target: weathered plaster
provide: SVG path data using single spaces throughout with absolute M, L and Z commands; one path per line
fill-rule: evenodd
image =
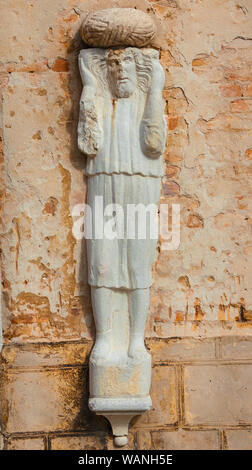
M 153 354 L 158 357 L 164 394 L 162 400 L 158 395 L 160 382 L 155 382 L 152 393 L 155 397 L 155 410 L 138 429 L 135 423 L 129 445 L 133 448 L 160 448 L 190 446 L 192 441 L 200 448 L 233 448 L 237 445 L 249 445 L 251 431 L 237 419 L 234 429 L 229 429 L 224 417 L 217 427 L 206 431 L 199 427 L 183 430 L 183 414 L 169 419 L 167 410 L 170 400 L 183 410 L 180 393 L 183 388 L 182 370 L 186 361 L 196 362 L 202 358 L 200 373 L 204 373 L 205 361 L 214 361 L 219 366 L 224 361 L 237 363 L 251 362 L 249 337 L 252 333 L 251 258 L 251 102 L 252 98 L 251 5 L 250 0 L 210 0 L 189 2 L 185 0 L 124 0 L 125 7 L 136 7 L 148 12 L 157 25 L 161 63 L 166 72 L 165 92 L 168 138 L 165 156 L 166 175 L 163 185 L 163 202 L 179 203 L 181 208 L 181 244 L 176 252 L 157 251 L 153 270 L 154 284 L 151 291 L 151 305 L 146 334 Z M 89 353 L 94 339 L 94 332 L 83 242 L 73 243 L 71 232 L 71 211 L 74 205 L 85 201 L 84 160 L 77 148 L 76 135 L 81 84 L 77 64 L 77 56 L 83 45 L 78 32 L 84 15 L 92 10 L 101 8 L 101 0 L 63 0 L 36 2 L 21 0 L 0 0 L 2 14 L 0 80 L 3 133 L 1 137 L 0 163 L 2 307 L 4 341 L 22 362 L 22 367 L 32 367 L 33 359 L 43 369 L 47 357 L 60 362 L 59 348 L 66 348 L 68 357 L 64 362 L 68 366 L 84 363 L 86 358 L 77 352 L 78 364 L 74 363 L 75 350 L 88 342 Z M 113 448 L 112 440 L 93 434 L 89 427 L 90 416 L 86 410 L 86 425 L 76 432 L 72 423 L 48 440 L 45 428 L 37 432 L 55 448 L 80 447 Z M 179 393 L 170 397 L 166 388 L 169 367 L 160 365 L 163 358 L 175 360 L 180 359 L 175 365 Z M 30 431 L 37 440 L 42 438 L 33 429 L 30 415 L 25 429 L 22 423 L 23 403 L 17 403 L 18 413 L 10 410 L 14 404 L 7 392 L 10 414 L 20 417 L 18 428 L 20 433 Z M 226 386 L 223 380 L 216 382 L 226 398 L 235 379 L 231 373 Z M 121 0 L 103 0 L 102 9 L 121 5 Z M 9 445 L 19 446 L 21 436 L 11 436 Z M 242 406 L 251 407 L 250 390 Z M 81 386 L 72 375 L 67 385 Z M 239 375 L 240 387 L 246 387 L 246 377 Z M 32 348 L 23 355 L 20 345 Z M 205 394 L 204 382 L 199 394 Z M 47 393 L 45 403 L 51 394 L 49 386 Z M 18 380 L 12 387 L 21 387 Z M 21 369 L 15 369 L 17 379 Z M 61 415 L 65 410 L 55 410 Z M 177 431 L 177 421 L 182 430 Z M 41 347 L 44 355 L 36 350 Z

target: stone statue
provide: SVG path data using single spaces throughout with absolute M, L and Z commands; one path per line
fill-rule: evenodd
M 108 417 L 112 425 L 117 445 L 125 445 L 128 422 L 134 414 L 138 414 L 151 407 L 149 394 L 151 370 L 151 358 L 144 346 L 144 332 L 149 305 L 149 288 L 151 284 L 151 268 L 154 258 L 157 240 L 151 238 L 148 230 L 151 223 L 147 221 L 146 238 L 128 238 L 128 229 L 132 221 L 127 215 L 128 206 L 134 204 L 147 206 L 151 204 L 158 208 L 160 196 L 160 187 L 163 168 L 161 156 L 164 150 L 166 133 L 163 111 L 162 91 L 164 84 L 164 73 L 159 61 L 159 53 L 155 49 L 130 47 L 105 49 L 101 47 L 81 50 L 79 57 L 79 66 L 83 84 L 83 90 L 80 102 L 80 113 L 78 129 L 78 147 L 87 157 L 86 173 L 88 182 L 87 203 L 92 209 L 91 231 L 93 236 L 87 240 L 88 270 L 88 280 L 91 287 L 92 304 L 96 330 L 96 339 L 90 360 L 90 394 L 89 407 L 95 411 Z M 97 197 L 102 198 L 104 208 L 113 206 L 115 219 L 119 210 L 123 211 L 123 225 L 120 236 L 109 239 L 102 235 L 97 237 L 97 224 L 101 223 L 101 213 L 95 201 Z M 122 420 L 118 419 L 123 414 L 125 423 L 122 431 Z

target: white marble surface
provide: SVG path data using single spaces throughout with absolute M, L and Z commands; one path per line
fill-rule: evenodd
M 98 216 L 94 200 L 97 195 L 103 198 L 105 203 L 119 205 L 125 210 L 127 204 L 158 204 L 160 195 L 160 179 L 163 173 L 162 154 L 164 150 L 166 135 L 163 111 L 162 91 L 164 84 L 164 73 L 159 61 L 159 53 L 151 48 L 139 49 L 135 47 L 127 47 L 123 49 L 104 49 L 100 48 L 81 50 L 79 57 L 79 64 L 83 87 L 80 103 L 80 115 L 78 129 L 78 146 L 87 158 L 86 174 L 88 178 L 88 191 L 87 202 L 91 206 L 93 216 Z M 124 238 L 109 240 L 92 238 L 87 240 L 89 281 L 91 286 L 92 304 L 96 328 L 96 341 L 90 357 L 90 409 L 105 416 L 111 423 L 117 446 L 125 445 L 129 422 L 132 417 L 151 408 L 151 399 L 149 395 L 151 380 L 151 356 L 146 350 L 144 342 L 144 333 L 149 304 L 149 288 L 151 284 L 151 268 L 154 258 L 156 242 L 147 233 L 147 239 L 128 239 L 124 232 Z M 151 225 L 148 217 L 145 223 Z

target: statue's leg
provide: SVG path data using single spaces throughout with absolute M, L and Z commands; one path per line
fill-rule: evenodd
M 96 339 L 94 347 L 92 351 L 92 359 L 98 360 L 106 358 L 109 354 L 111 349 L 112 327 L 111 295 L 111 289 L 103 287 L 96 287 L 92 286 L 91 289 L 92 304 L 95 323 L 96 329 Z
M 144 341 L 144 333 L 146 321 L 148 313 L 149 303 L 149 288 L 145 288 L 143 289 L 137 289 L 129 291 L 129 305 L 130 315 L 131 331 L 130 335 L 129 356 L 132 357 L 136 357 L 146 352 Z

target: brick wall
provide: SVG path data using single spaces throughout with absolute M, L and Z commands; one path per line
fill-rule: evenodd
M 146 333 L 148 345 L 153 352 L 153 410 L 132 422 L 129 446 L 137 448 L 251 448 L 251 349 L 252 319 L 251 264 L 252 250 L 251 239 L 252 75 L 251 0 L 209 0 L 190 2 L 185 0 L 44 0 L 40 2 L 29 0 L 0 0 L 2 20 L 0 77 L 1 105 L 0 198 L 3 344 L 1 386 L 1 422 L 6 448 L 112 448 L 112 437 L 106 420 L 95 416 L 87 410 L 88 388 L 87 365 L 94 334 L 89 288 L 87 284 L 85 246 L 73 237 L 71 212 L 74 205 L 85 201 L 84 158 L 77 148 L 76 134 L 81 86 L 77 63 L 78 52 L 83 46 L 79 34 L 81 19 L 92 9 L 115 6 L 136 7 L 148 12 L 158 24 L 158 38 L 156 43 L 166 75 L 164 95 L 168 134 L 164 160 L 166 175 L 163 181 L 162 202 L 181 204 L 181 242 L 177 251 L 162 251 L 162 239 L 158 247 L 154 266 L 150 313 Z
M 134 418 L 130 427 L 129 449 L 252 449 L 252 339 L 230 338 L 217 337 L 203 340 L 190 338 L 180 339 L 147 339 L 147 344 L 153 355 L 152 388 L 153 409 L 140 417 Z M 88 409 L 87 403 L 88 371 L 88 354 L 92 344 L 85 342 L 72 342 L 74 343 L 14 345 L 3 347 L 3 369 L 4 395 L 3 406 L 5 449 L 114 449 L 110 427 L 104 418 L 94 416 Z

